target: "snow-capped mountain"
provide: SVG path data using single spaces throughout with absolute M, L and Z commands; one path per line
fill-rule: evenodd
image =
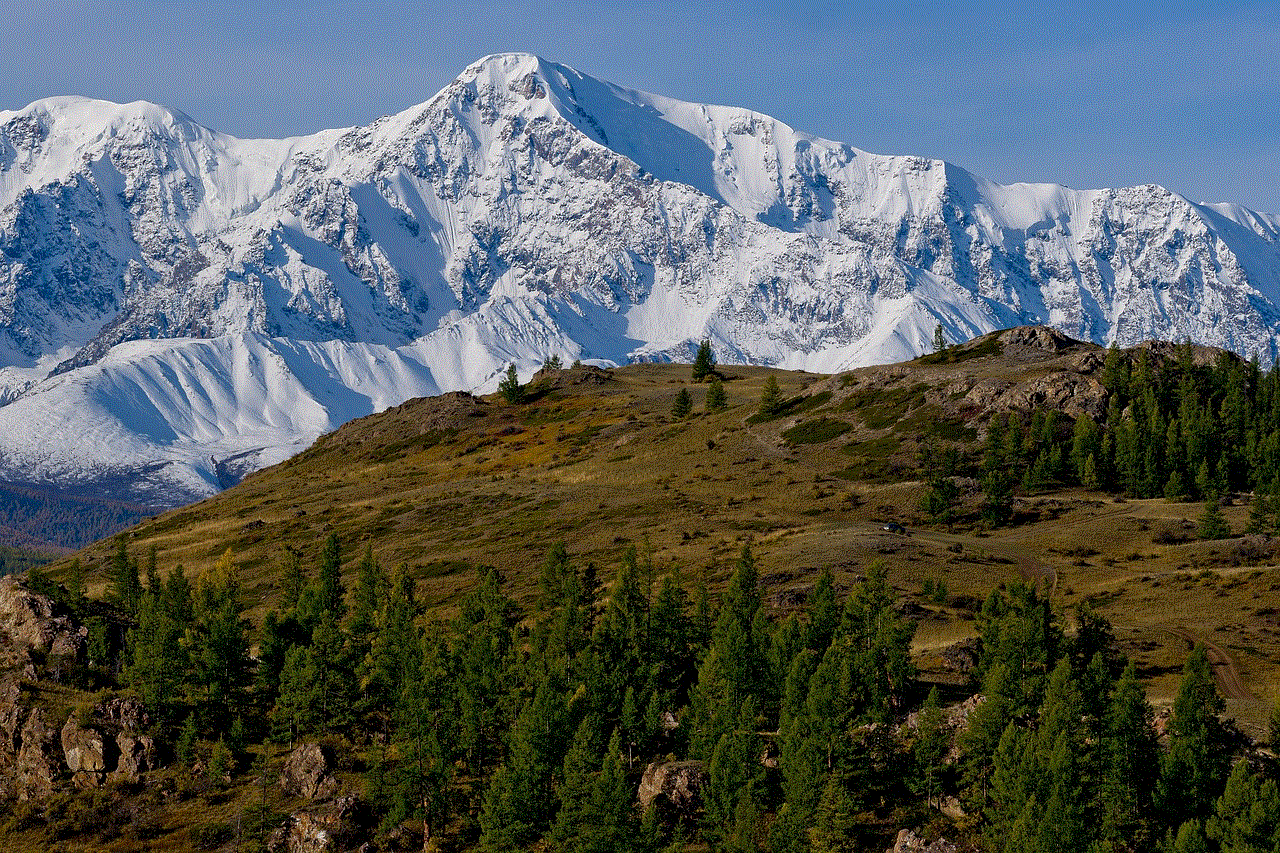
M 927 349 L 938 321 L 953 341 L 1014 324 L 1041 323 L 1099 342 L 1185 337 L 1273 360 L 1280 321 L 1280 218 L 1226 205 L 1195 204 L 1158 186 L 1080 192 L 1053 185 L 995 185 L 942 161 L 876 155 L 813 137 L 750 110 L 687 103 L 627 90 L 527 54 L 483 58 L 425 104 L 359 127 L 282 140 L 240 140 L 206 129 L 180 113 L 150 104 L 54 98 L 0 116 L 0 450 L 0 478 L 76 482 L 139 475 L 154 499 L 175 502 L 210 493 L 245 471 L 283 458 L 343 422 L 416 396 L 455 389 L 489 390 L 510 361 L 527 376 L 546 356 L 615 362 L 690 358 L 698 340 L 709 336 L 720 360 L 826 371 L 911 357 Z

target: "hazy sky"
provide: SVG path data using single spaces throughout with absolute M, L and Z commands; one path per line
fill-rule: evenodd
M 240 136 L 284 136 L 361 123 L 426 100 L 472 61 L 489 52 L 530 51 L 618 84 L 689 100 L 745 106 L 773 115 L 800 129 L 875 152 L 943 158 L 996 181 L 1053 181 L 1080 188 L 1158 183 L 1199 201 L 1229 201 L 1280 214 L 1280 0 L 1131 0 L 1102 2 L 807 2 L 749 2 L 517 3 L 264 0 L 215 4 L 178 1 L 27 2 L 0 7 L 0 109 L 15 109 L 46 95 L 83 94 L 119 101 L 149 99 L 183 111 L 207 126 Z

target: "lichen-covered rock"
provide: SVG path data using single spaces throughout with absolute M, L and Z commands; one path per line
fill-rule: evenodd
M 909 829 L 901 829 L 897 836 L 894 845 L 887 853 L 957 853 L 957 846 L 945 839 L 940 838 L 932 842 L 928 842 Z
M 301 796 L 310 800 L 317 800 L 333 796 L 337 789 L 337 782 L 332 773 L 330 758 L 325 749 L 318 744 L 300 744 L 290 755 L 282 772 L 281 784 L 285 794 Z
M 15 767 L 13 782 L 14 791 L 20 800 L 34 799 L 52 794 L 62 765 L 62 759 L 58 742 L 58 730 L 47 720 L 47 712 L 39 707 L 33 707 L 28 714 L 19 737 L 20 745 Z
M 680 812 L 688 813 L 697 809 L 708 777 L 703 763 L 699 761 L 682 761 L 663 763 L 654 762 L 646 767 L 639 786 L 638 799 L 643 809 L 647 809 L 658 800 Z
M 150 718 L 145 706 L 140 700 L 130 697 L 113 697 L 98 704 L 93 710 L 94 717 L 102 722 L 120 730 L 135 733 L 145 730 L 150 723 Z
M 31 651 L 67 657 L 77 657 L 83 652 L 88 630 L 74 624 L 69 617 L 55 615 L 55 604 L 51 598 L 31 591 L 19 576 L 0 577 L 0 667 L 28 665 Z
M 16 755 L 18 748 L 18 738 L 22 712 L 21 697 L 21 689 L 16 679 L 11 677 L 0 682 L 0 767 L 4 766 L 7 758 L 10 762 Z
M 267 846 L 270 853 L 325 853 L 329 851 L 345 849 L 361 836 L 367 816 L 360 800 L 354 795 L 344 795 L 324 808 L 301 811 L 290 815 L 269 837 Z
M 145 735 L 137 735 L 121 732 L 115 737 L 118 755 L 116 769 L 110 774 L 112 778 L 120 778 L 131 779 L 158 766 L 158 752 L 153 738 Z
M 99 731 L 89 727 L 81 726 L 73 714 L 61 728 L 60 739 L 66 765 L 77 787 L 96 787 L 104 780 L 109 760 L 113 757 L 108 754 L 108 744 L 115 746 Z

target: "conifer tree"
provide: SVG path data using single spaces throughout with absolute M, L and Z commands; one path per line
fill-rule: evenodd
M 942 325 L 939 321 L 935 327 L 932 343 L 934 352 L 937 353 L 947 348 L 947 342 Z
M 759 710 L 769 709 L 773 701 L 772 678 L 769 666 L 769 632 L 762 612 L 757 569 L 749 547 L 745 545 L 720 607 L 711 638 L 711 646 L 700 670 L 693 711 L 695 723 L 691 746 L 694 754 L 709 758 L 720 738 L 732 728 L 742 708 L 748 705 Z
M 498 385 L 498 392 L 503 401 L 509 404 L 514 405 L 521 403 L 525 395 L 525 389 L 520 383 L 515 364 L 511 363 L 508 367 Z
M 600 771 L 590 788 L 590 796 L 584 805 L 582 826 L 575 843 L 570 843 L 565 849 L 574 853 L 628 853 L 637 848 L 637 832 L 639 828 L 633 805 L 635 794 L 627 779 L 621 752 L 619 733 L 615 731 L 605 751 Z
M 781 392 L 775 375 L 770 374 L 767 378 L 761 394 L 758 410 L 760 415 L 767 417 L 772 417 L 780 411 L 782 403 Z
M 1188 659 L 1167 729 L 1170 746 L 1163 760 L 1158 792 L 1159 805 L 1170 825 L 1178 825 L 1192 817 L 1202 818 L 1208 814 L 1225 778 L 1229 753 L 1225 732 L 1218 718 L 1225 705 L 1215 687 L 1206 649 L 1202 644 L 1197 644 Z
M 119 536 L 108 567 L 110 599 L 118 604 L 126 613 L 133 615 L 137 610 L 142 590 L 137 562 L 129 557 L 124 536 Z
M 505 692 L 509 669 L 514 627 L 519 620 L 519 611 L 514 602 L 503 593 L 501 575 L 495 568 L 481 568 L 480 585 L 462 600 L 459 615 L 453 623 L 453 652 L 457 674 L 458 706 L 458 747 L 472 774 L 481 774 L 496 758 L 497 746 L 506 724 L 508 709 L 493 700 Z
M 357 578 L 352 598 L 351 615 L 347 628 L 351 638 L 354 659 L 358 661 L 362 660 L 369 650 L 369 638 L 375 628 L 378 608 L 384 596 L 384 591 L 388 581 L 384 572 L 373 555 L 371 545 L 367 545 L 357 569 Z
M 713 375 L 716 361 L 709 339 L 703 339 L 699 345 L 692 370 L 692 379 L 696 382 L 701 382 L 709 376 Z
M 1280 846 L 1280 791 L 1275 780 L 1266 778 L 1251 771 L 1248 760 L 1241 760 L 1235 765 L 1215 806 L 1214 813 L 1206 820 L 1205 835 L 1219 844 L 1221 850 L 1233 853 L 1270 853 Z
M 813 853 L 854 853 L 862 848 L 857 841 L 856 833 L 858 808 L 855 800 L 845 785 L 834 774 L 824 786 L 809 833 L 810 848 Z
M 930 691 L 919 713 L 912 755 L 914 766 L 914 780 L 916 792 L 925 796 L 927 806 L 932 806 L 934 797 L 939 793 L 946 754 L 950 746 L 950 734 L 944 723 L 936 686 Z
M 682 387 L 676 397 L 672 407 L 672 416 L 677 419 L 683 419 L 689 415 L 692 411 L 693 406 L 691 396 L 687 388 Z
M 1200 539 L 1210 540 L 1226 538 L 1231 535 L 1231 529 L 1217 501 L 1212 500 L 1205 502 L 1205 507 L 1198 520 L 1197 534 Z
M 718 375 L 712 375 L 709 383 L 705 400 L 705 407 L 708 412 L 712 412 L 721 411 L 727 408 L 728 404 L 726 391 L 723 382 Z

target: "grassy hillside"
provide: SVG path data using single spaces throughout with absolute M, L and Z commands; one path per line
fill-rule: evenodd
M 256 474 L 217 497 L 146 520 L 126 534 L 129 551 L 139 557 L 154 547 L 162 574 L 177 563 L 196 571 L 230 548 L 257 617 L 277 599 L 286 550 L 298 549 L 313 566 L 322 539 L 337 530 L 350 568 L 367 546 L 384 565 L 409 564 L 429 604 L 445 614 L 477 583 L 476 565 L 500 566 L 514 598 L 530 600 L 546 550 L 562 539 L 576 561 L 594 561 L 606 580 L 629 543 L 650 557 L 660 573 L 675 567 L 718 588 L 744 542 L 753 544 L 770 607 L 796 607 L 825 566 L 847 587 L 874 559 L 886 562 L 893 585 L 919 603 L 916 651 L 927 669 L 943 647 L 972 633 L 973 609 L 993 586 L 1011 578 L 1043 578 L 1062 609 L 1090 597 L 1115 625 L 1126 652 L 1138 661 L 1156 702 L 1169 699 L 1191 639 L 1209 640 L 1243 685 L 1228 707 L 1246 726 L 1258 727 L 1280 690 L 1280 616 L 1273 605 L 1280 582 L 1273 539 L 1253 537 L 1201 542 L 1189 533 L 1202 505 L 1116 498 L 1079 489 L 1016 495 L 1013 522 L 990 530 L 969 522 L 951 528 L 923 526 L 921 466 L 950 448 L 972 460 L 991 413 L 1054 407 L 1073 415 L 1098 409 L 1103 350 L 1035 329 L 998 333 L 907 364 L 862 369 L 832 377 L 738 366 L 723 369 L 730 406 L 720 413 L 704 412 L 705 385 L 692 383 L 687 365 L 636 365 L 610 371 L 579 369 L 543 373 L 520 405 L 460 394 L 417 400 L 345 426 L 296 458 Z M 104 541 L 79 554 L 98 590 L 112 543 Z M 778 381 L 784 406 L 771 418 L 757 412 L 767 378 Z M 677 421 L 670 412 L 678 391 L 687 385 L 693 394 L 694 415 Z M 1224 511 L 1235 530 L 1243 529 L 1247 512 L 1239 495 Z M 978 485 L 961 478 L 961 507 L 977 505 Z M 891 518 L 907 525 L 909 536 L 880 529 Z M 922 591 L 941 582 L 947 589 L 944 604 Z

